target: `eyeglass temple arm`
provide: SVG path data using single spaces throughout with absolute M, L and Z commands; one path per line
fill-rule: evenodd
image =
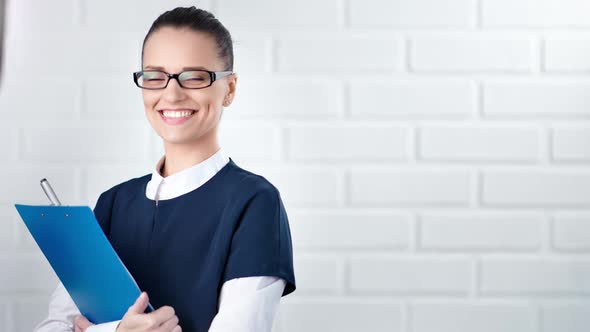
M 214 80 L 218 79 L 234 74 L 234 72 L 232 71 L 224 71 L 220 72 L 213 72 L 214 77 Z

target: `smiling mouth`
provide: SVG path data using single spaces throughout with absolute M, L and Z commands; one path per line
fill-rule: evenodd
M 164 109 L 157 112 L 160 114 L 160 119 L 166 124 L 172 126 L 176 126 L 181 125 L 192 122 L 193 116 L 199 111 L 190 109 L 180 109 L 174 110 Z
M 173 119 L 186 118 L 192 116 L 197 111 L 193 110 L 159 110 L 158 112 L 164 117 L 168 119 Z

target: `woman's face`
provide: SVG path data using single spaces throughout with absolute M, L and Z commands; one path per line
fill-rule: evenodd
M 230 104 L 234 96 L 237 79 L 235 74 L 217 80 L 209 87 L 201 89 L 185 89 L 180 87 L 177 80 L 171 79 L 165 89 L 155 90 L 142 89 L 144 105 L 146 116 L 151 125 L 160 137 L 168 144 L 216 144 L 217 134 L 217 128 L 223 107 Z M 176 74 L 189 69 L 204 69 L 212 71 L 225 71 L 224 63 L 218 56 L 218 48 L 214 38 L 207 34 L 186 29 L 179 29 L 168 27 L 164 27 L 151 34 L 144 45 L 143 58 L 143 70 L 159 70 L 169 73 Z M 165 114 L 173 110 L 178 115 L 182 112 L 191 111 L 191 115 L 184 121 L 174 118 L 166 121 Z

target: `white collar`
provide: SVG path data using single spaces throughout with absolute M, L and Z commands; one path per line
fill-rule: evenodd
M 152 174 L 151 180 L 147 184 L 145 193 L 147 198 L 155 201 L 170 199 L 180 196 L 196 189 L 206 182 L 210 179 L 229 162 L 229 158 L 220 148 L 217 152 L 205 160 L 188 168 L 164 178 L 159 172 L 165 160 L 165 155 L 157 162 L 156 167 Z

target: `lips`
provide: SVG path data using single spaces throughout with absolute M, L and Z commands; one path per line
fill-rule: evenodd
M 166 111 L 171 112 L 179 112 L 190 111 L 194 112 L 195 110 L 196 109 L 186 108 L 165 108 L 163 109 L 158 109 L 157 111 L 161 113 L 162 112 Z
M 166 123 L 170 125 L 177 125 L 182 124 L 192 118 L 197 111 L 192 109 L 163 109 L 158 111 L 160 114 L 161 119 Z
M 193 110 L 161 110 L 160 113 L 161 114 L 167 117 L 171 118 L 175 118 L 188 116 L 194 114 L 195 111 Z

